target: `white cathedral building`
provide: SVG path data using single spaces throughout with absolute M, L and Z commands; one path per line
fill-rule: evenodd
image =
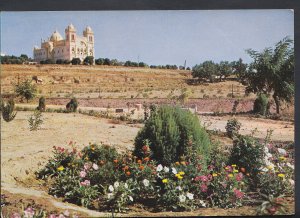
M 54 32 L 48 40 L 41 41 L 41 48 L 38 48 L 38 46 L 35 46 L 33 51 L 34 59 L 38 63 L 45 60 L 50 59 L 54 61 L 61 59 L 62 60 L 71 60 L 74 58 L 79 58 L 83 61 L 87 56 L 91 56 L 95 57 L 94 50 L 94 34 L 91 27 L 87 26 L 83 32 L 83 36 L 76 35 L 76 29 L 71 23 L 65 30 L 65 40 L 57 30 Z

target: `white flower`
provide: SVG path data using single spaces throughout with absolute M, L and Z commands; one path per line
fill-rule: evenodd
M 206 203 L 202 200 L 200 200 L 199 203 L 204 207 L 206 207 Z
M 130 201 L 133 201 L 133 197 L 132 196 L 128 196 Z
M 182 190 L 181 186 L 177 186 L 176 189 L 177 190 L 181 191 Z
M 269 158 L 273 157 L 272 156 L 272 154 L 270 153 L 266 153 L 266 157 Z
M 119 186 L 119 182 L 116 181 L 114 184 L 114 187 L 117 189 Z
M 269 153 L 269 151 L 268 147 L 264 147 L 264 150 L 265 154 Z
M 114 190 L 114 188 L 111 184 L 108 189 L 109 189 L 110 192 L 113 192 Z
M 111 199 L 113 197 L 113 193 L 108 193 L 107 197 L 109 198 L 107 199 Z
M 195 199 L 193 198 L 194 194 L 188 192 L 186 195 L 190 200 L 191 200 Z
M 99 168 L 97 164 L 93 163 L 92 167 L 94 170 L 98 170 Z
M 263 172 L 268 172 L 268 169 L 265 167 L 261 167 L 259 170 Z
M 124 186 L 127 190 L 128 188 L 128 184 L 126 183 L 125 182 Z
M 293 187 L 295 184 L 294 180 L 290 179 L 289 180 L 290 183 Z
M 149 180 L 145 179 L 143 181 L 144 186 L 147 187 L 149 186 Z
M 175 169 L 173 166 L 172 171 L 172 173 L 176 175 L 177 173 L 176 167 Z
M 163 167 L 160 163 L 159 165 L 158 165 L 156 170 L 159 172 L 162 171 Z
M 169 168 L 165 166 L 164 169 L 164 170 L 167 174 L 169 172 Z
M 286 165 L 294 170 L 294 165 L 293 165 L 288 162 L 287 161 Z
M 278 150 L 279 154 L 284 155 L 288 154 L 287 153 L 285 149 L 278 148 Z
M 186 196 L 184 195 L 179 195 L 179 201 L 182 202 L 180 203 L 185 202 L 186 198 Z
M 68 217 L 69 215 L 70 217 L 70 213 L 67 209 L 63 214 Z

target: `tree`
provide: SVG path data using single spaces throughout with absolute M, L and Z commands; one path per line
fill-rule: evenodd
M 28 100 L 33 99 L 35 97 L 37 90 L 35 85 L 30 83 L 32 82 L 28 79 L 15 86 L 15 91 L 17 95 L 17 96 L 21 96 L 21 98 L 22 102 L 24 97 L 27 101 L 28 104 Z
M 80 58 L 73 58 L 71 62 L 73 66 L 74 65 L 78 65 L 82 63 L 81 62 Z
M 88 56 L 84 59 L 83 63 L 84 61 L 84 64 L 89 65 L 93 65 L 94 63 L 94 57 L 92 56 Z
M 218 64 L 219 68 L 220 80 L 221 82 L 222 77 L 225 78 L 231 75 L 233 71 L 232 68 L 232 67 L 228 61 L 221 61 L 219 65 Z
M 192 70 L 192 76 L 195 77 L 193 78 L 198 77 L 199 80 L 205 79 L 205 80 L 209 79 L 211 83 L 212 82 L 214 81 L 215 77 L 218 73 L 218 65 L 216 64 L 212 61 L 206 61 L 199 65 L 195 65 Z
M 232 68 L 233 68 L 233 72 L 242 83 L 244 82 L 247 71 L 247 64 L 243 63 L 243 61 L 241 58 L 237 61 L 235 61 L 231 62 Z
M 260 53 L 254 50 L 248 49 L 247 52 L 254 60 L 254 62 L 250 64 L 249 71 L 246 80 L 247 85 L 246 89 L 246 93 L 251 93 L 249 92 L 258 93 L 271 94 L 275 102 L 276 106 L 276 111 L 279 115 L 280 111 L 280 101 L 291 102 L 294 96 L 294 91 L 295 87 L 294 80 L 294 53 L 293 42 L 290 38 L 286 37 L 275 45 L 275 49 L 267 48 Z

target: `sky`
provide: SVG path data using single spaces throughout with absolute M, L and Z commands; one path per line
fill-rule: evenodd
M 95 58 L 113 58 L 123 61 L 129 60 L 134 61 L 142 61 L 148 64 L 161 65 L 172 64 L 183 65 L 185 60 L 190 67 L 208 60 L 216 62 L 237 60 L 241 58 L 248 63 L 252 60 L 244 50 L 251 48 L 261 52 L 264 48 L 273 46 L 284 37 L 289 36 L 294 40 L 294 11 L 285 9 L 275 10 L 204 10 L 182 11 L 74 11 L 40 12 L 1 12 L 1 53 L 12 55 L 28 54 L 29 58 L 33 56 L 33 47 L 36 45 L 40 47 L 41 38 L 47 40 L 56 29 L 64 38 L 64 30 L 71 22 L 81 36 L 85 26 L 91 26 L 95 35 Z

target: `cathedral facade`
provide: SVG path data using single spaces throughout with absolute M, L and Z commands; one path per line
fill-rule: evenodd
M 57 30 L 52 34 L 48 40 L 41 41 L 41 48 L 35 46 L 33 52 L 34 60 L 39 63 L 40 61 L 44 61 L 50 59 L 56 62 L 58 60 L 71 60 L 74 58 L 79 58 L 82 62 L 87 56 L 91 56 L 95 57 L 94 50 L 94 34 L 91 27 L 87 26 L 83 32 L 83 36 L 77 35 L 75 27 L 71 23 L 65 30 L 65 40 Z

